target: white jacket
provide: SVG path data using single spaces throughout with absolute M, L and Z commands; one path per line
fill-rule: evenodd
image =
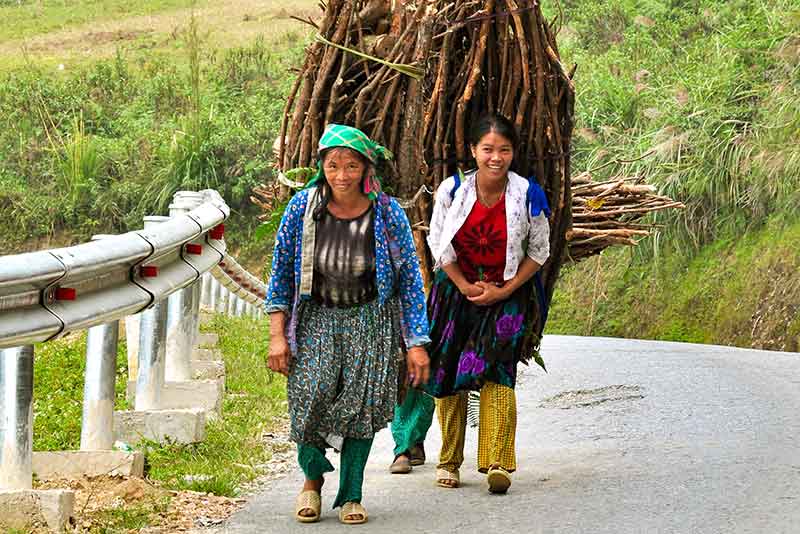
M 504 281 L 514 277 L 521 262 L 526 254 L 539 265 L 543 265 L 549 256 L 549 223 L 543 211 L 532 218 L 526 206 L 528 180 L 509 170 L 505 198 L 507 236 L 506 259 L 504 274 Z M 434 260 L 434 269 L 438 269 L 445 265 L 456 262 L 456 254 L 452 244 L 453 239 L 469 215 L 477 199 L 475 183 L 476 170 L 465 175 L 452 200 L 450 195 L 456 181 L 451 177 L 442 182 L 436 192 L 433 212 L 427 241 Z

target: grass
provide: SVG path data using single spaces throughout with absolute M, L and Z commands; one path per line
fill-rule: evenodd
M 35 345 L 34 370 L 34 435 L 33 448 L 38 451 L 61 450 L 76 450 L 80 448 L 80 439 L 82 416 L 82 407 L 86 354 L 86 333 L 71 335 L 61 340 Z M 124 343 L 120 343 L 118 348 L 115 408 L 119 410 L 126 408 L 125 396 L 127 360 Z
M 0 42 L 15 39 L 22 39 L 75 26 L 134 16 L 153 15 L 164 11 L 190 7 L 198 3 L 196 0 L 138 0 L 134 2 L 122 0 L 4 0 L 0 4 L 0 18 L 6 22 L 0 27 Z
M 169 496 L 144 503 L 138 503 L 119 508 L 100 511 L 92 515 L 92 521 L 96 526 L 90 531 L 99 534 L 107 534 L 137 532 L 146 527 L 151 525 L 158 515 L 166 512 L 169 504 Z
M 217 316 L 204 329 L 219 333 L 220 346 L 226 365 L 226 393 L 223 403 L 223 418 L 207 423 L 207 438 L 201 443 L 190 445 L 144 443 L 141 448 L 146 452 L 147 478 L 162 481 L 167 489 L 187 489 L 227 496 L 236 495 L 242 484 L 258 476 L 261 465 L 269 459 L 271 454 L 262 439 L 262 433 L 270 431 L 278 418 L 286 415 L 285 379 L 268 371 L 265 365 L 268 331 L 264 323 L 248 318 L 232 318 Z M 36 346 L 34 397 L 34 450 L 74 450 L 79 448 L 85 363 L 85 335 L 76 335 L 69 338 Z M 126 409 L 124 390 L 127 379 L 127 365 L 124 343 L 119 343 L 116 409 Z M 133 522 L 146 515 L 147 510 L 127 510 L 118 521 Z
M 800 269 L 800 223 L 775 218 L 759 229 L 743 235 L 729 234 L 700 248 L 697 254 L 690 256 L 668 251 L 654 262 L 625 250 L 611 250 L 596 258 L 568 269 L 556 292 L 547 331 L 554 333 L 624 337 L 707 343 L 792 351 L 800 351 L 800 282 L 796 274 Z
M 797 215 L 800 186 L 800 154 L 795 148 L 800 140 L 800 108 L 793 104 L 800 96 L 800 9 L 793 1 L 760 2 L 704 0 L 688 4 L 661 2 L 574 0 L 566 3 L 567 16 L 561 42 L 561 54 L 570 62 L 578 62 L 577 135 L 573 165 L 576 170 L 592 169 L 611 159 L 634 159 L 646 153 L 653 154 L 624 168 L 628 175 L 641 175 L 668 195 L 685 202 L 688 207 L 684 212 L 659 214 L 656 220 L 667 225 L 660 241 L 689 254 L 719 235 L 758 227 L 774 214 Z
M 171 488 L 208 492 L 225 496 L 235 496 L 242 483 L 254 479 L 260 472 L 259 465 L 268 460 L 271 454 L 264 446 L 262 434 L 270 429 L 275 418 L 286 414 L 285 379 L 267 370 L 265 363 L 268 344 L 266 323 L 246 318 L 230 318 L 216 315 L 214 321 L 203 328 L 220 334 L 219 347 L 225 356 L 226 370 L 226 395 L 223 405 L 223 418 L 207 424 L 207 438 L 201 443 L 189 446 L 175 445 L 155 447 L 151 444 L 146 447 L 150 478 L 163 481 Z

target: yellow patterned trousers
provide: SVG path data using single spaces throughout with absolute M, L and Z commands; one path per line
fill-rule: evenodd
M 510 473 L 516 470 L 515 443 L 516 417 L 516 400 L 513 388 L 493 383 L 486 383 L 480 390 L 478 453 L 478 470 L 484 474 L 490 467 L 498 465 Z M 467 392 L 462 392 L 436 400 L 436 409 L 442 433 L 442 445 L 438 467 L 453 472 L 460 468 L 464 458 L 463 453 L 465 437 L 467 406 Z

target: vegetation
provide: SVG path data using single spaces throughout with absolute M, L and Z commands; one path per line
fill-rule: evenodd
M 800 195 L 800 111 L 796 105 L 800 92 L 800 9 L 794 1 L 760 2 L 703 0 L 696 2 L 613 0 L 609 2 L 572 0 L 565 3 L 565 25 L 561 32 L 561 54 L 578 65 L 578 125 L 573 164 L 576 171 L 597 168 L 613 160 L 639 160 L 623 166 L 625 175 L 639 175 L 688 207 L 683 212 L 662 214 L 653 221 L 664 226 L 658 234 L 632 251 L 619 249 L 567 270 L 557 290 L 548 332 L 639 337 L 791 349 L 798 347 L 789 332 L 794 330 L 800 297 L 792 274 L 800 262 L 794 243 Z M 619 168 L 611 165 L 594 173 L 603 179 Z
M 220 190 L 233 210 L 228 246 L 254 249 L 253 257 L 264 251 L 252 235 L 257 211 L 247 199 L 253 185 L 272 179 L 271 148 L 283 106 L 283 97 L 291 81 L 286 71 L 300 60 L 305 38 L 294 31 L 268 42 L 260 37 L 245 46 L 216 50 L 204 48 L 204 34 L 191 14 L 177 37 L 182 43 L 182 62 L 169 53 L 133 53 L 119 49 L 114 57 L 98 61 L 64 75 L 52 75 L 38 62 L 0 74 L 0 118 L 13 128 L 0 128 L 0 208 L 6 216 L 0 222 L 0 243 L 6 251 L 21 251 L 37 240 L 54 237 L 59 245 L 84 241 L 94 233 L 122 232 L 140 228 L 143 215 L 164 213 L 175 190 L 211 187 Z
M 285 414 L 285 379 L 266 370 L 267 329 L 259 322 L 249 318 L 229 317 L 218 315 L 203 328 L 220 334 L 219 346 L 226 364 L 226 392 L 222 409 L 224 417 L 207 423 L 207 439 L 201 443 L 188 445 L 146 443 L 141 447 L 146 451 L 147 477 L 161 481 L 167 489 L 188 489 L 226 496 L 234 496 L 243 484 L 260 474 L 259 465 L 269 459 L 270 453 L 262 439 L 262 433 L 271 429 L 278 418 Z M 85 335 L 76 335 L 65 339 L 36 346 L 34 375 L 34 450 L 75 450 L 80 448 L 83 387 L 85 368 Z M 129 409 L 124 395 L 128 378 L 125 345 L 122 341 L 119 346 L 116 391 L 116 410 Z

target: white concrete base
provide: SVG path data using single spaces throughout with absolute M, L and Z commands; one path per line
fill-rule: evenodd
M 1 490 L 0 495 L 0 529 L 4 532 L 14 529 L 26 532 L 39 528 L 45 528 L 55 533 L 62 533 L 73 515 L 75 496 L 72 490 Z
M 209 418 L 219 417 L 221 413 L 224 394 L 224 379 L 215 379 L 211 380 L 198 380 L 175 382 L 166 382 L 161 392 L 161 409 L 190 409 L 199 408 L 205 410 Z M 136 382 L 130 380 L 127 385 L 127 399 L 130 406 L 135 406 Z
M 191 360 L 191 370 L 193 379 L 198 380 L 224 379 L 226 371 L 224 361 L 218 361 Z
M 191 360 L 206 361 L 223 361 L 223 357 L 221 351 L 216 348 L 197 348 L 193 350 Z
M 183 410 L 126 411 L 114 412 L 114 438 L 129 444 L 134 444 L 146 439 L 161 443 L 170 442 L 185 444 L 196 443 L 204 440 L 206 436 L 206 414 L 204 410 L 198 409 L 187 409 Z
M 143 477 L 144 463 L 144 454 L 140 452 L 127 452 L 112 450 L 99 450 L 95 451 L 50 451 L 34 452 L 32 458 L 34 475 L 39 479 L 68 478 L 77 478 L 83 476 L 93 477 L 102 475 Z
M 201 348 L 212 348 L 217 346 L 219 341 L 219 336 L 215 333 L 200 333 L 198 340 L 198 346 Z

